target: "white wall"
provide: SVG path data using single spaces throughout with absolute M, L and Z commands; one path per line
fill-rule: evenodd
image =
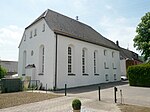
M 126 60 L 124 59 L 122 60 L 120 60 L 120 65 L 121 75 L 127 76 L 126 75 Z
M 40 80 L 43 84 L 44 87 L 47 83 L 48 88 L 53 88 L 54 80 L 53 73 L 54 75 L 55 59 L 55 35 L 50 29 L 47 25 L 44 19 L 42 19 L 25 30 L 22 41 L 19 48 L 19 57 L 18 72 L 19 76 L 22 76 L 22 72 L 23 58 L 23 53 L 26 49 L 27 56 L 26 65 L 31 64 L 35 64 L 36 67 L 34 71 L 35 74 L 35 76 L 31 78 L 34 80 Z M 45 54 L 44 59 L 45 57 L 44 64 L 45 66 L 44 71 L 44 75 L 38 75 L 39 73 L 39 49 L 41 45 L 44 45 L 45 50 Z M 31 76 L 31 75 L 33 72 L 33 70 L 29 69 L 26 69 L 26 76 Z M 34 36 L 34 30 L 37 29 L 37 36 Z M 43 24 L 45 24 L 45 30 L 46 31 L 42 32 L 43 28 Z M 32 38 L 30 38 L 30 31 L 32 31 Z M 32 57 L 31 54 L 31 53 L 32 49 L 34 53 Z M 24 35 L 26 35 L 26 39 L 24 42 Z
M 88 85 L 102 83 L 111 82 L 115 81 L 114 79 L 114 74 L 118 75 L 117 76 L 117 80 L 116 81 L 119 81 L 120 79 L 120 66 L 119 51 L 114 50 L 100 46 L 77 40 L 69 38 L 64 36 L 58 35 L 58 64 L 57 62 L 58 70 L 58 74 L 57 75 L 58 79 L 57 84 L 57 88 L 64 88 L 64 84 L 67 84 L 68 87 L 72 87 Z M 76 75 L 74 76 L 68 76 L 68 59 L 67 61 L 68 55 L 68 47 L 70 44 L 74 46 L 73 66 L 73 73 Z M 87 63 L 87 73 L 90 75 L 86 76 L 83 76 L 82 73 L 82 66 L 81 64 L 82 60 L 81 55 L 83 47 L 87 49 L 88 56 Z M 94 69 L 93 54 L 96 49 L 98 52 L 98 64 L 97 68 L 98 70 L 99 76 L 95 76 L 94 73 Z M 105 80 L 105 76 L 107 73 L 109 77 L 109 81 L 107 81 Z M 105 69 L 104 66 L 104 62 L 106 62 L 109 69 Z M 107 50 L 107 56 L 104 56 L 104 49 Z M 113 62 L 114 64 L 117 69 L 113 69 L 112 64 Z M 115 55 L 112 59 L 112 52 L 116 53 L 115 54 Z
M 120 80 L 120 66 L 119 51 L 114 50 L 100 46 L 81 41 L 62 36 L 58 35 L 58 39 L 57 64 L 57 88 L 64 88 L 64 84 L 67 84 L 68 87 L 72 87 L 88 85 L 94 84 L 111 82 Z M 27 56 L 26 63 L 26 65 L 31 64 L 35 64 L 36 68 L 34 70 L 35 75 L 34 77 L 32 76 L 33 70 L 31 69 L 26 69 L 26 76 L 30 76 L 35 80 L 40 80 L 43 84 L 44 87 L 47 83 L 48 89 L 53 89 L 55 81 L 55 56 L 56 38 L 54 32 L 50 30 L 50 29 L 47 25 L 44 19 L 42 19 L 25 30 L 22 41 L 19 48 L 19 55 L 18 72 L 19 76 L 22 76 L 23 57 L 23 53 L 26 49 Z M 68 76 L 68 47 L 70 44 L 74 46 L 73 68 L 73 72 L 76 76 Z M 45 49 L 45 63 L 44 75 L 38 75 L 39 73 L 39 49 L 41 45 L 44 45 Z M 87 49 L 87 70 L 88 76 L 83 76 L 82 74 L 81 55 L 83 47 Z M 96 50 L 98 54 L 97 65 L 98 72 L 96 72 L 100 75 L 96 76 L 94 74 L 94 63 L 93 59 L 95 50 Z M 46 32 L 42 32 L 43 24 L 44 22 L 46 26 L 45 31 Z M 35 27 L 37 30 L 37 36 L 34 37 L 34 31 Z M 104 62 L 106 62 L 109 69 L 105 69 L 104 66 Z M 105 76 L 107 73 L 110 81 L 106 81 Z M 104 50 L 107 50 L 107 56 L 104 56 Z M 114 74 L 118 75 L 117 76 L 117 80 L 114 80 Z M 113 69 L 112 64 L 113 62 L 114 64 L 117 69 Z M 32 37 L 30 40 L 30 32 L 32 29 Z M 112 52 L 115 52 L 115 56 L 113 58 L 112 56 Z M 31 57 L 31 52 L 33 49 L 34 53 Z M 24 41 L 24 35 L 26 35 L 26 41 Z

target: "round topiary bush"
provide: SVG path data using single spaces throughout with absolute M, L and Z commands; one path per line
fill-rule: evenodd
M 80 110 L 81 108 L 81 101 L 78 99 L 74 99 L 72 102 L 72 108 L 75 110 Z

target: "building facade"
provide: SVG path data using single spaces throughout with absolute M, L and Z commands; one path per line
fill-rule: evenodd
M 116 43 L 120 51 L 120 66 L 121 74 L 122 76 L 126 76 L 127 74 L 127 70 L 129 66 L 141 64 L 142 62 L 139 58 L 138 54 L 134 52 L 127 49 L 125 49 L 119 46 L 119 42 Z
M 120 61 L 119 50 L 116 44 L 109 40 L 104 37 L 89 26 L 70 18 L 48 9 L 38 18 L 30 25 L 25 29 L 22 39 L 19 46 L 19 55 L 18 74 L 23 77 L 30 76 L 32 80 L 40 80 L 43 86 L 47 85 L 48 89 L 63 89 L 66 83 L 68 88 L 95 84 L 111 82 L 118 81 L 120 80 Z
M 6 69 L 7 73 L 7 77 L 8 77 L 12 75 L 17 74 L 18 70 L 18 62 L 16 61 L 8 61 L 0 60 L 0 65 L 4 68 Z

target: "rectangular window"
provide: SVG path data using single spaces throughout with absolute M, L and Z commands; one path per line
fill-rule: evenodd
M 105 77 L 106 81 L 109 81 L 108 76 L 108 74 L 106 74 Z
M 112 63 L 113 70 L 114 69 L 118 69 L 116 68 L 114 63 Z
M 45 24 L 43 24 L 42 32 L 46 31 L 45 30 Z
M 30 33 L 30 38 L 32 38 L 32 30 Z
M 116 74 L 114 74 L 114 80 L 116 80 Z
M 24 41 L 26 41 L 26 35 L 24 35 Z
M 109 69 L 109 68 L 106 63 L 105 61 L 104 63 L 104 67 L 105 69 Z
M 106 57 L 107 50 L 104 50 L 104 54 Z
M 112 52 L 112 57 L 114 57 L 114 52 Z
M 37 36 L 37 29 L 35 29 L 34 32 L 34 36 Z

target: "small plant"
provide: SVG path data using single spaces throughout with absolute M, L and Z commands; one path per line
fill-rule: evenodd
M 81 101 L 78 99 L 74 99 L 72 102 L 72 108 L 75 110 L 80 110 L 81 108 Z

